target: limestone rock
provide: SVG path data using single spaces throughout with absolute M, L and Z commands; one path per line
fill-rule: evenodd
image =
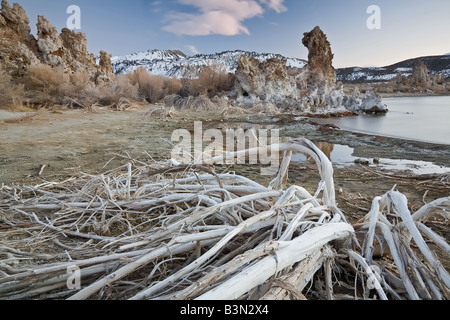
M 426 65 L 424 64 L 422 60 L 419 60 L 415 67 L 414 68 L 411 77 L 411 84 L 416 86 L 419 85 L 426 86 L 428 81 L 428 69 Z
M 18 3 L 14 3 L 12 9 L 6 0 L 2 0 L 1 7 L 1 11 L 0 26 L 7 26 L 16 33 L 25 38 L 29 35 L 31 30 L 29 26 L 29 20 L 27 16 L 25 11 Z
M 246 55 L 242 55 L 238 63 L 238 67 L 236 73 L 236 83 L 235 90 L 238 96 L 238 102 L 255 103 L 259 101 L 277 103 L 282 101 L 289 97 L 294 97 L 298 96 L 295 80 L 288 75 L 288 70 L 286 65 L 286 61 L 277 59 L 269 59 L 265 62 L 261 62 L 257 59 L 247 57 Z
M 7 23 L 4 17 L 0 14 L 0 28 L 6 26 L 7 24 Z
M 310 82 L 314 82 L 319 83 L 324 81 L 326 85 L 331 86 L 336 83 L 336 72 L 332 64 L 334 56 L 331 49 L 331 45 L 323 31 L 317 25 L 311 32 L 305 33 L 301 43 L 309 50 L 307 69 L 309 72 Z
M 37 29 L 38 42 L 37 42 L 41 57 L 43 61 L 51 66 L 61 66 L 65 67 L 64 59 L 62 59 L 64 48 L 60 37 L 56 29 L 46 18 L 42 16 L 38 16 Z
M 99 64 L 100 72 L 105 74 L 108 75 L 113 74 L 113 68 L 111 60 L 112 56 L 112 55 L 102 50 L 100 52 Z
M 14 78 L 17 77 L 21 77 L 29 64 L 38 61 L 38 59 L 35 55 L 37 51 L 36 39 L 30 33 L 29 20 L 23 8 L 19 4 L 14 4 L 12 9 L 6 0 L 2 0 L 1 6 L 2 10 L 0 14 L 0 68 L 5 71 Z
M 239 105 L 248 107 L 259 106 L 263 110 L 270 110 L 277 107 L 280 112 L 301 113 L 345 113 L 349 111 L 359 111 L 363 106 L 368 113 L 375 105 L 377 112 L 381 112 L 385 109 L 378 97 L 366 97 L 365 104 L 361 104 L 358 91 L 354 94 L 359 96 L 348 96 L 344 94 L 343 84 L 336 81 L 336 72 L 332 64 L 334 56 L 326 36 L 320 28 L 316 27 L 310 32 L 304 34 L 303 43 L 309 50 L 308 63 L 304 68 L 293 72 L 286 64 L 286 60 L 270 59 L 264 62 L 243 55 L 239 61 L 235 76 L 236 80 L 234 96 Z
M 389 112 L 388 111 L 387 105 L 383 104 L 381 97 L 373 92 L 369 91 L 368 91 L 365 96 L 362 100 L 361 106 L 359 108 L 360 111 L 367 113 L 374 113 L 376 114 L 385 113 Z
M 100 54 L 104 57 L 101 61 L 101 66 L 96 64 L 95 56 L 87 51 L 87 40 L 84 33 L 71 31 L 65 28 L 62 29 L 60 35 L 54 26 L 44 16 L 38 16 L 37 27 L 37 39 L 30 33 L 29 20 L 24 9 L 20 5 L 16 4 L 11 8 L 6 0 L 2 0 L 1 4 L 2 8 L 0 15 L 0 68 L 6 71 L 15 78 L 21 79 L 30 65 L 35 64 L 45 64 L 54 67 L 62 67 L 66 73 L 72 73 L 80 71 L 85 72 L 89 75 L 92 81 L 101 76 L 110 77 L 112 72 L 111 56 L 105 52 Z

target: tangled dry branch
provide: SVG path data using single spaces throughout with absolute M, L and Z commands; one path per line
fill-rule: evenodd
M 450 245 L 423 222 L 437 211 L 448 215 L 450 197 L 437 200 L 412 213 L 408 210 L 406 197 L 394 189 L 379 197 L 374 197 L 372 208 L 365 218 L 352 226 L 335 203 L 332 165 L 320 149 L 306 139 L 296 139 L 278 146 L 286 155 L 276 179 L 267 187 L 237 174 L 217 173 L 208 164 L 176 165 L 169 161 L 136 166 L 131 163 L 97 176 L 85 175 L 62 182 L 46 183 L 33 187 L 3 186 L 0 190 L 0 299 L 274 299 L 438 299 L 448 299 L 450 284 L 448 273 L 430 247 L 431 243 L 449 256 Z M 300 186 L 285 187 L 291 151 L 305 152 L 316 160 L 322 180 L 313 195 Z M 81 288 L 74 286 L 76 279 L 72 270 L 77 270 Z

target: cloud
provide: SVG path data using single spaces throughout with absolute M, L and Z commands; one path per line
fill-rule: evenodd
M 188 45 L 186 46 L 188 50 L 189 50 L 194 54 L 200 54 L 200 53 L 194 45 Z
M 260 0 L 260 1 L 271 9 L 277 12 L 277 13 L 281 13 L 287 11 L 287 7 L 284 4 L 284 0 Z
M 232 36 L 240 34 L 245 34 L 249 35 L 250 31 L 245 26 L 243 22 L 248 19 L 263 15 L 265 11 L 261 4 L 262 4 L 279 13 L 288 9 L 283 4 L 284 0 L 187 0 L 178 0 L 178 4 L 196 7 L 199 12 L 197 13 L 173 12 L 165 16 L 165 20 L 167 24 L 163 28 L 163 30 L 179 35 L 204 36 L 214 34 Z

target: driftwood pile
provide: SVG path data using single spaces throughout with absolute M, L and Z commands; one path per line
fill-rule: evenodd
M 182 165 L 173 162 L 146 164 L 133 161 L 119 168 L 97 176 L 85 175 L 57 183 L 47 183 L 33 187 L 3 186 L 0 190 L 0 299 L 217 299 L 449 299 L 450 276 L 429 246 L 439 248 L 448 256 L 450 248 L 448 243 L 423 223 L 430 216 L 438 213 L 448 215 L 450 197 L 437 200 L 412 213 L 408 209 L 406 197 L 394 189 L 374 199 L 370 214 L 352 226 L 336 205 L 332 165 L 324 154 L 307 139 L 295 139 L 278 146 L 285 156 L 277 176 L 268 187 L 236 174 L 217 174 L 207 163 Z M 322 180 L 313 195 L 300 186 L 285 187 L 290 157 L 293 151 L 306 153 L 316 160 Z

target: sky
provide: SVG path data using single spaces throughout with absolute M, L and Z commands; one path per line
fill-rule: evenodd
M 67 14 L 67 8 L 73 4 L 80 8 L 80 29 L 75 30 L 86 34 L 89 52 L 96 54 L 102 49 L 115 56 L 155 49 L 180 50 L 189 55 L 200 53 L 206 54 L 238 49 L 263 53 L 277 53 L 292 58 L 307 59 L 308 52 L 301 42 L 303 34 L 318 26 L 323 30 L 331 44 L 334 55 L 333 65 L 337 68 L 357 66 L 386 66 L 407 59 L 431 55 L 440 55 L 450 53 L 450 0 L 247 0 L 38 0 L 9 0 L 10 5 L 16 1 L 26 10 L 33 34 L 36 34 L 37 15 L 44 15 L 59 31 L 67 25 L 68 20 L 73 21 L 72 10 Z M 368 10 L 373 5 L 377 6 L 378 11 Z

